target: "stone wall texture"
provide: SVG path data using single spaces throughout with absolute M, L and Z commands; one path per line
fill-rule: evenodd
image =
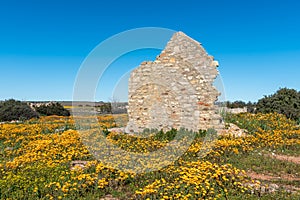
M 208 55 L 200 43 L 194 40 L 181 32 L 177 32 L 172 37 L 164 49 L 154 62 L 144 62 L 137 68 L 132 71 L 129 80 L 129 96 L 128 109 L 129 121 L 125 132 L 140 132 L 147 128 L 168 130 L 172 128 L 180 129 L 181 127 L 196 131 L 200 129 L 206 129 L 213 128 L 217 130 L 222 129 L 224 125 L 215 102 L 220 94 L 213 85 L 214 80 L 218 74 L 218 63 L 213 57 Z

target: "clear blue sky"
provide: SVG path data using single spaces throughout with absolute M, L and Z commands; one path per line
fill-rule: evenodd
M 115 34 L 130 29 L 142 27 L 162 27 L 184 32 L 188 35 L 202 43 L 206 50 L 218 60 L 220 64 L 219 70 L 223 79 L 227 100 L 234 100 L 255 101 L 265 95 L 273 93 L 282 86 L 300 90 L 300 1 L 296 0 L 279 1 L 275 0 L 244 0 L 205 0 L 165 1 L 159 0 L 139 1 L 87 0 L 83 1 L 43 0 L 29 0 L 23 1 L 8 0 L 0 2 L 0 99 L 16 98 L 22 100 L 72 100 L 73 86 L 76 76 L 82 62 L 92 49 L 102 41 Z M 136 67 L 141 60 L 154 59 L 157 52 L 151 50 L 129 55 L 128 60 L 123 60 L 128 70 Z M 104 98 L 99 100 L 109 100 Z

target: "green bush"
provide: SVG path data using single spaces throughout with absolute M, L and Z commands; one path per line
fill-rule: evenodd
M 33 110 L 27 103 L 19 101 L 12 99 L 1 102 L 0 103 L 0 121 L 4 121 L 21 120 L 25 120 L 33 118 L 37 118 L 39 117 L 38 113 Z
M 267 113 L 277 112 L 278 113 L 283 114 L 288 118 L 298 121 L 299 121 L 300 117 L 300 92 L 297 91 L 293 89 L 283 88 L 278 90 L 275 94 L 267 96 L 259 100 L 256 106 L 256 112 Z
M 46 116 L 54 115 L 63 116 L 70 116 L 70 112 L 61 105 L 60 103 L 56 102 L 52 102 L 48 104 L 44 104 L 39 106 L 35 106 L 35 110 L 41 115 Z
M 231 102 L 227 101 L 226 103 L 226 107 L 229 108 L 243 108 L 247 106 L 247 104 L 245 102 L 241 101 L 237 101 Z

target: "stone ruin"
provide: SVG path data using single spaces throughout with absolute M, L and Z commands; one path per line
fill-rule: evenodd
M 141 132 L 146 128 L 151 129 L 166 130 L 184 128 L 195 131 L 200 129 L 205 130 L 211 128 L 218 130 L 222 129 L 224 125 L 216 104 L 217 99 L 220 94 L 213 85 L 213 83 L 218 74 L 218 63 L 213 57 L 208 55 L 200 43 L 187 36 L 182 32 L 177 32 L 172 37 L 164 49 L 154 62 L 144 62 L 137 68 L 132 71 L 129 80 L 129 96 L 128 109 L 129 121 L 125 130 L 128 133 Z

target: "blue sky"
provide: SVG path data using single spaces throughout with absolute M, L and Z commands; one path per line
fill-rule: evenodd
M 84 1 L 33 0 L 21 1 L 0 1 L 0 99 L 16 98 L 22 100 L 72 100 L 74 82 L 79 69 L 86 56 L 102 41 L 120 32 L 139 27 L 162 27 L 184 32 L 191 37 L 202 43 L 206 50 L 218 60 L 220 64 L 219 70 L 223 80 L 227 100 L 256 101 L 264 95 L 272 94 L 281 87 L 287 87 L 300 90 L 300 81 L 298 77 L 300 73 L 300 1 L 296 0 L 277 1 L 257 0 L 246 1 L 222 0 L 211 0 L 159 1 L 155 0 L 147 1 L 94 1 L 90 0 Z M 143 60 L 154 59 L 159 50 L 146 50 L 138 52 L 134 52 L 120 59 L 115 66 L 122 67 L 125 72 L 137 66 Z M 101 90 L 101 80 L 96 100 L 108 100 L 110 94 Z M 115 87 L 115 82 L 109 79 L 105 81 L 111 89 Z

